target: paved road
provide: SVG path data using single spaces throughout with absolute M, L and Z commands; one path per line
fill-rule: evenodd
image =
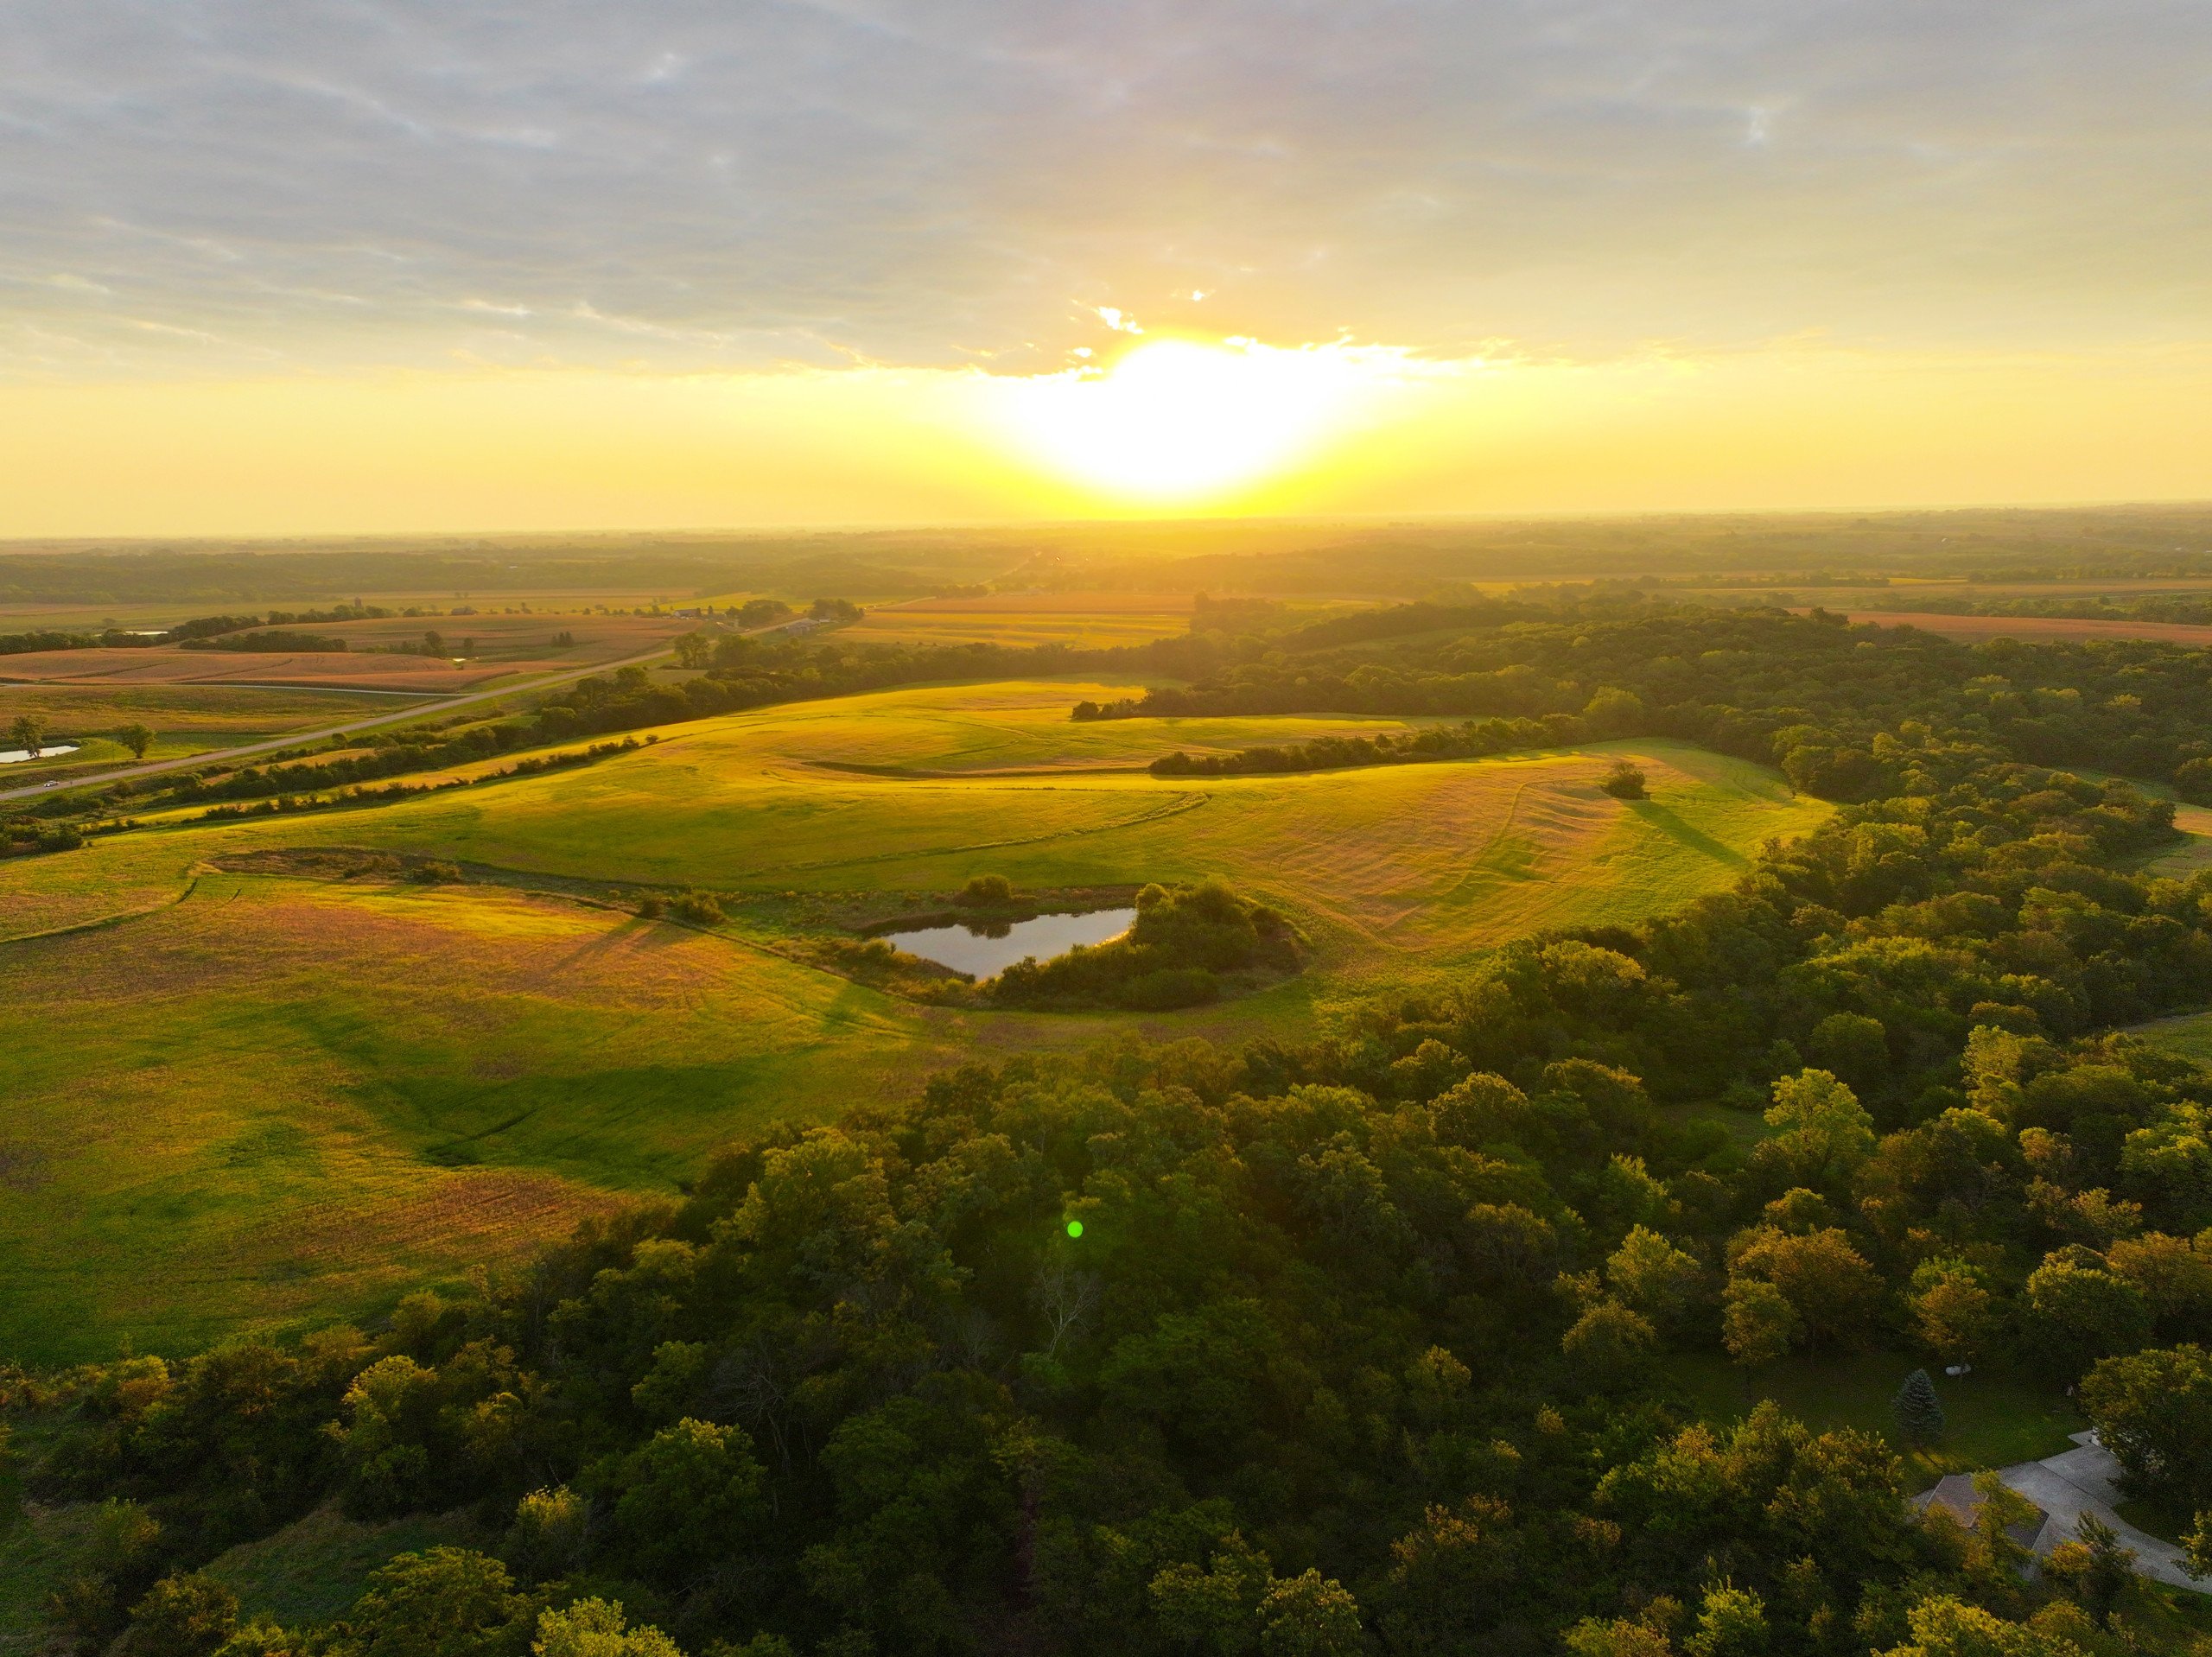
M 2090 1513 L 2117 1533 L 2122 1544 L 2135 1552 L 2137 1571 L 2171 1585 L 2201 1593 L 2212 1593 L 2212 1584 L 2190 1578 L 2183 1567 L 2183 1550 L 2151 1536 L 2122 1520 L 2113 1508 L 2122 1497 L 2116 1482 L 2120 1464 L 2091 1432 L 2072 1434 L 2077 1448 L 2037 1462 L 2024 1463 L 1998 1470 L 2002 1482 L 2040 1507 L 2056 1524 L 2059 1540 L 2071 1540 L 2081 1515 Z
M 505 686 L 415 704 L 389 714 L 370 716 L 314 731 L 295 733 L 258 742 L 157 762 L 148 762 L 99 773 L 0 790 L 0 802 L 190 768 L 309 744 L 334 737 L 402 722 L 524 693 L 537 691 L 671 655 L 673 645 L 664 645 L 645 653 Z

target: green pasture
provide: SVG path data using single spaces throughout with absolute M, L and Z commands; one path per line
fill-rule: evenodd
M 0 1359 L 52 1362 L 117 1349 L 181 1350 L 238 1330 L 372 1316 L 408 1286 L 510 1260 L 611 1201 L 672 1193 L 716 1145 L 776 1118 L 814 1119 L 910 1089 L 930 1069 L 1039 1047 L 1077 1049 L 1109 1035 L 1299 1038 L 1376 975 L 1440 971 L 1537 927 L 1620 921 L 1671 908 L 1736 877 L 1762 840 L 1807 828 L 1821 813 L 1758 768 L 1665 742 L 1306 776 L 1163 781 L 1135 768 L 1167 747 L 1233 747 L 1400 721 L 1233 720 L 1071 724 L 1072 700 L 1129 688 L 1048 683 L 940 688 L 779 708 L 667 728 L 658 744 L 586 767 L 367 809 L 127 833 L 65 854 L 0 862 Z M 771 920 L 783 893 L 926 899 L 988 870 L 1034 890 L 1221 875 L 1287 911 L 1316 945 L 1307 972 L 1253 996 L 1173 1014 L 1020 1014 L 915 1005 L 791 959 Z M 481 876 L 458 888 L 238 874 L 213 867 L 222 854 L 340 844 L 459 859 Z M 581 898 L 502 885 L 500 871 L 600 883 L 702 886 L 760 899 L 717 934 L 648 922 Z M 1639 756 L 1655 797 L 1623 804 L 1593 786 L 1615 751 Z

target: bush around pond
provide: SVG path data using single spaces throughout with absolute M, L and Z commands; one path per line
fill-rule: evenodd
M 1124 936 L 1095 946 L 1080 946 L 1046 962 L 1026 960 L 1005 969 L 995 982 L 995 997 L 1001 1005 L 1028 1006 L 1114 1006 L 1158 1011 L 1218 1000 L 1224 989 L 1223 975 L 1296 970 L 1300 955 L 1297 933 L 1279 912 L 1262 904 L 1242 898 L 1217 879 L 1174 890 L 1154 883 L 1138 893 L 1135 918 Z

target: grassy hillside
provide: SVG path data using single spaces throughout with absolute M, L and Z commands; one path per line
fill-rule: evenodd
M 1043 1044 L 1075 1047 L 1123 1028 L 1150 1038 L 1293 1031 L 1380 968 L 1443 968 L 1535 927 L 1619 920 L 1668 908 L 1732 878 L 1759 840 L 1808 827 L 1820 813 L 1758 769 L 1676 745 L 1634 744 L 1656 797 L 1624 805 L 1595 790 L 1608 754 L 1592 751 L 1304 776 L 1163 782 L 1131 767 L 1171 746 L 1232 747 L 1370 722 L 1300 719 L 1070 724 L 1065 709 L 1087 686 L 1033 683 L 909 691 L 673 727 L 657 746 L 585 769 L 454 791 L 393 807 L 137 833 L 1 867 L 0 1047 L 9 1052 L 9 1121 L 0 1132 L 0 1269 L 13 1290 L 0 1310 L 0 1357 L 47 1361 L 109 1351 L 123 1338 L 173 1351 L 238 1328 L 371 1311 L 408 1284 L 504 1260 L 620 1196 L 671 1191 L 713 1145 L 771 1117 L 827 1114 L 962 1058 Z M 1034 888 L 1221 876 L 1287 910 L 1318 945 L 1306 975 L 1243 1001 L 1173 1014 L 1033 1015 L 917 1006 L 779 955 L 772 926 L 751 914 L 717 936 L 650 922 L 560 892 L 237 874 L 211 866 L 223 854 L 320 844 L 397 848 L 532 874 L 774 893 L 941 892 L 987 869 Z

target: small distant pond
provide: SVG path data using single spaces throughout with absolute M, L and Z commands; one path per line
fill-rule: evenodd
M 989 921 L 961 922 L 881 935 L 886 942 L 905 952 L 985 980 L 1028 956 L 1043 962 L 1078 946 L 1101 943 L 1126 932 L 1136 915 L 1134 908 L 1116 908 L 1079 913 L 1047 914 L 1017 922 Z
M 79 745 L 71 744 L 50 744 L 35 752 L 25 749 L 0 751 L 0 765 L 22 763 L 35 759 L 45 759 L 78 752 Z

